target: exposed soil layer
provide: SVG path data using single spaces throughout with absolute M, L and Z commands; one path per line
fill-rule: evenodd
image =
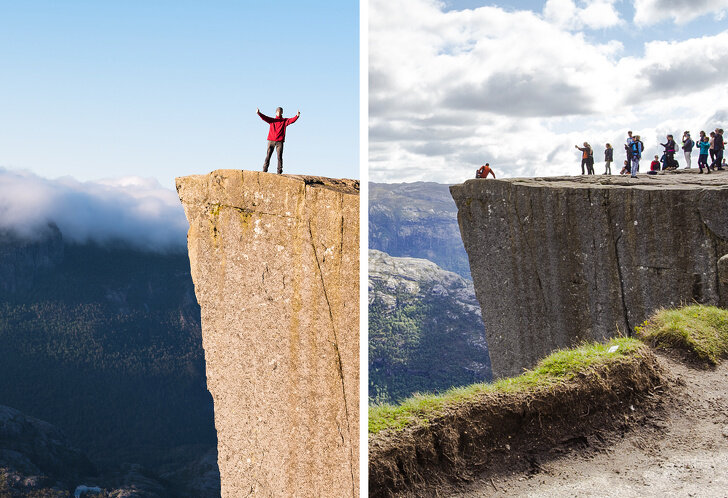
M 476 481 L 483 489 L 473 488 L 472 493 L 495 493 L 491 478 L 495 476 L 502 480 L 516 472 L 524 476 L 538 473 L 545 464 L 573 448 L 589 447 L 597 443 L 608 444 L 603 434 L 628 432 L 642 413 L 650 413 L 659 408 L 660 394 L 669 382 L 657 358 L 646 346 L 637 354 L 595 369 L 559 385 L 528 392 L 485 394 L 476 402 L 462 403 L 425 425 L 414 426 L 398 431 L 382 431 L 369 439 L 369 496 L 440 496 L 453 493 Z
M 631 422 L 610 431 L 600 428 L 584 437 L 578 447 L 563 443 L 540 453 L 522 455 L 534 462 L 531 469 L 514 469 L 507 473 L 483 472 L 461 490 L 439 488 L 440 496 L 480 497 L 485 496 L 528 496 L 532 497 L 575 496 L 695 496 L 728 497 L 728 362 L 706 371 L 660 354 L 659 363 L 673 378 L 658 409 L 645 411 L 630 417 Z

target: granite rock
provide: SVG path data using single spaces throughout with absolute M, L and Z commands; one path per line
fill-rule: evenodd
M 201 310 L 208 388 L 213 396 L 222 496 L 358 496 L 359 352 L 359 185 L 357 181 L 234 170 L 218 170 L 209 174 L 177 178 L 177 189 L 189 222 L 188 245 L 192 276 Z
M 458 208 L 458 220 L 482 312 L 494 375 L 502 377 L 518 374 L 555 349 L 572 346 L 584 340 L 599 340 L 619 334 L 631 334 L 655 309 L 695 302 L 724 306 L 728 298 L 725 287 L 719 283 L 718 260 L 728 252 L 728 176 L 722 174 L 704 175 L 682 172 L 633 178 L 612 176 L 568 177 L 494 180 L 470 180 L 450 188 Z

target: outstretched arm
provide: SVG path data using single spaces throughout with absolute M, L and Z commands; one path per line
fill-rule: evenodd
M 270 117 L 265 115 L 258 110 L 260 109 L 257 109 L 257 113 L 261 118 L 263 120 L 268 123 L 272 123 L 274 120 L 274 119 Z
M 287 126 L 294 123 L 300 116 L 300 111 L 298 111 L 298 112 L 294 117 L 286 119 L 286 126 Z
M 492 169 L 488 172 L 491 174 L 492 174 L 493 178 L 496 179 L 496 177 Z

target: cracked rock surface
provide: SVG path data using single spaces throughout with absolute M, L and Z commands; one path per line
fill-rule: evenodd
M 613 176 L 569 177 L 492 180 L 473 179 L 450 188 L 458 209 L 458 222 L 469 259 L 476 295 L 480 303 L 495 377 L 517 375 L 555 349 L 631 332 L 658 308 L 696 302 L 716 305 L 728 303 L 728 292 L 719 279 L 718 260 L 728 252 L 728 175 L 718 172 L 707 176 L 680 170 L 674 173 L 632 178 Z
M 359 351 L 359 181 L 233 170 L 218 170 L 209 174 L 177 178 L 177 189 L 190 225 L 188 244 L 192 276 L 201 310 L 208 387 L 214 399 L 222 496 L 358 496 Z

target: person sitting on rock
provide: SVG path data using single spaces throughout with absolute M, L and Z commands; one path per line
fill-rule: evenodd
M 654 159 L 651 163 L 650 167 L 650 171 L 647 173 L 651 175 L 656 175 L 657 173 L 660 169 L 660 162 L 657 155 L 656 156 L 655 154 Z
M 262 171 L 267 173 L 271 156 L 274 148 L 277 150 L 278 166 L 277 173 L 282 175 L 283 165 L 283 147 L 285 139 L 286 127 L 294 123 L 300 116 L 300 110 L 297 115 L 291 118 L 282 118 L 283 112 L 282 106 L 276 109 L 276 117 L 272 118 L 263 114 L 257 108 L 257 113 L 261 119 L 270 124 L 269 134 L 267 138 L 268 142 L 265 160 Z
M 619 174 L 622 175 L 631 173 L 630 172 L 630 165 L 629 160 L 625 160 L 624 163 L 623 168 L 621 169 Z
M 486 165 L 480 167 L 477 171 L 476 174 L 476 178 L 487 178 L 488 174 L 492 174 L 493 178 L 495 179 L 496 177 L 492 169 L 490 168 L 489 163 L 484 164 Z

